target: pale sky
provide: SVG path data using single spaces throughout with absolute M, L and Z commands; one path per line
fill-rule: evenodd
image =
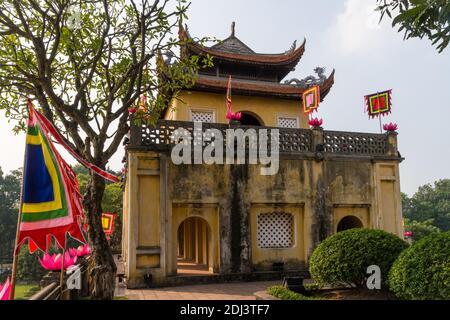
M 327 76 L 335 67 L 336 71 L 334 86 L 319 109 L 319 117 L 323 117 L 325 130 L 337 130 L 379 133 L 379 120 L 369 120 L 363 109 L 363 95 L 388 89 L 393 89 L 393 113 L 388 117 L 383 118 L 383 122 L 396 122 L 399 126 L 399 149 L 405 160 L 400 166 L 402 191 L 412 195 L 419 186 L 443 178 L 450 178 L 450 47 L 441 55 L 433 48 L 428 40 L 413 40 L 403 41 L 403 36 L 390 27 L 389 21 L 378 26 L 378 15 L 372 9 L 377 0 L 307 0 L 282 0 L 277 1 L 261 0 L 192 0 L 188 24 L 192 36 L 214 36 L 220 39 L 229 37 L 231 21 L 236 21 L 236 36 L 255 51 L 263 53 L 279 53 L 288 49 L 295 39 L 299 44 L 306 38 L 306 52 L 295 70 L 286 79 L 294 77 L 301 78 L 313 73 L 314 67 L 321 66 L 327 67 Z M 22 166 L 25 134 L 15 137 L 2 112 L 0 118 L 0 165 L 5 172 Z M 113 169 L 120 170 L 123 153 L 121 148 L 109 164 Z

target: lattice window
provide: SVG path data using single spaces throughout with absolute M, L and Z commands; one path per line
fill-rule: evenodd
M 191 111 L 191 121 L 198 122 L 207 122 L 209 123 L 214 122 L 214 112 L 212 111 L 204 111 L 194 110 L 196 111 Z
M 258 247 L 263 248 L 290 248 L 293 244 L 293 217 L 291 214 L 282 212 L 274 212 L 270 213 L 262 213 L 257 216 L 257 239 Z
M 289 117 L 279 117 L 278 120 L 278 127 L 285 128 L 298 128 L 298 123 L 297 118 Z

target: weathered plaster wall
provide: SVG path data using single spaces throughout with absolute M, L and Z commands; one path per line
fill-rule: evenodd
M 142 283 L 144 274 L 152 274 L 154 282 L 163 282 L 166 276 L 176 275 L 177 229 L 184 219 L 193 216 L 202 217 L 208 224 L 211 235 L 209 251 L 212 271 L 223 273 L 243 273 L 271 269 L 274 262 L 284 262 L 287 269 L 303 268 L 313 250 L 319 242 L 336 232 L 337 224 L 345 215 L 353 215 L 359 218 L 365 227 L 383 229 L 398 235 L 402 235 L 398 161 L 375 162 L 369 159 L 338 158 L 321 161 L 304 157 L 293 159 L 281 158 L 279 173 L 273 176 L 261 176 L 259 165 L 174 165 L 166 155 L 148 152 L 137 152 L 129 151 L 129 170 L 126 190 L 124 234 L 124 248 L 127 255 L 127 272 L 129 286 L 136 286 Z M 258 214 L 276 211 L 290 212 L 295 218 L 294 245 L 287 249 L 263 249 L 256 246 L 256 220 Z

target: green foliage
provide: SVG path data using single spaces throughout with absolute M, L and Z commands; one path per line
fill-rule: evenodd
M 321 289 L 320 288 L 320 287 L 321 286 L 316 283 L 307 283 L 305 284 L 304 285 L 305 289 L 308 290 L 312 291 L 317 290 Z
M 110 244 L 113 251 L 121 252 L 122 226 L 122 212 L 123 194 L 122 187 L 120 183 L 115 183 L 111 184 L 108 184 L 105 189 L 105 193 L 102 202 L 102 207 L 104 212 L 108 212 L 116 214 L 115 222 L 113 232 L 110 239 Z
M 450 41 L 450 0 L 378 0 L 377 10 L 381 11 L 381 20 L 386 13 L 391 19 L 394 12 L 396 15 L 393 19 L 392 26 L 399 26 L 399 32 L 404 31 L 404 39 L 415 38 L 421 38 L 426 37 L 431 40 L 433 45 L 437 45 L 437 49 L 440 53 L 447 47 Z
M 375 265 L 380 266 L 382 281 L 386 283 L 388 273 L 393 263 L 400 253 L 409 245 L 396 236 L 381 230 L 359 229 L 352 229 L 337 233 L 326 239 L 317 246 L 312 255 L 309 262 L 310 273 L 313 279 L 320 285 L 348 285 L 364 287 L 367 279 L 367 268 L 371 265 Z
M 8 262 L 12 261 L 12 257 L 15 240 L 18 210 L 21 185 L 21 174 L 20 170 L 13 171 L 6 175 L 4 175 L 0 167 L 0 260 Z
M 294 292 L 282 286 L 274 286 L 267 288 L 267 292 L 271 295 L 282 300 L 321 300 L 320 298 L 316 297 L 308 297 L 304 295 Z
M 423 221 L 419 221 L 411 220 L 405 218 L 405 231 L 409 231 L 413 233 L 412 241 L 416 241 L 420 240 L 423 238 L 431 234 L 438 233 L 440 232 L 440 229 L 433 225 L 433 219 Z
M 123 137 L 127 132 L 128 108 L 136 104 L 140 96 L 145 93 L 149 101 L 146 120 L 155 121 L 163 108 L 167 108 L 167 102 L 182 89 L 193 85 L 198 68 L 212 65 L 212 58 L 208 56 L 190 58 L 180 55 L 179 47 L 185 45 L 187 41 L 174 36 L 174 29 L 185 21 L 190 2 L 183 0 L 129 2 L 124 0 L 103 1 L 93 0 L 75 2 L 71 0 L 51 0 L 40 3 L 35 0 L 3 0 L 0 4 L 0 109 L 4 110 L 8 118 L 17 120 L 16 132 L 25 128 L 26 110 L 25 94 L 36 99 L 45 114 L 74 143 L 73 147 L 88 160 L 99 159 L 103 162 L 111 157 Z M 110 126 L 118 128 L 112 135 L 107 134 Z M 209 38 L 195 39 L 201 44 Z M 107 139 L 112 143 L 109 148 L 105 148 Z M 170 57 L 171 64 L 163 63 Z M 80 132 L 88 136 L 87 141 Z
M 389 285 L 391 289 L 398 297 L 406 299 L 441 299 L 450 300 L 450 231 L 443 233 L 435 233 L 415 243 L 401 254 L 395 262 L 389 274 Z
M 115 223 L 113 233 L 110 240 L 110 245 L 114 251 L 121 251 L 122 225 L 122 210 L 123 194 L 122 187 L 121 183 L 108 183 L 105 188 L 105 189 L 102 201 L 102 206 L 103 212 L 115 213 L 116 215 Z M 85 193 L 90 178 L 89 174 L 89 170 L 80 165 L 76 165 L 72 168 L 77 175 L 81 194 Z M 119 174 L 115 172 L 110 172 L 114 174 L 119 175 Z
M 16 284 L 15 289 L 14 301 L 15 300 L 27 300 L 33 295 L 39 291 L 39 286 L 32 284 Z
M 419 187 L 418 191 L 410 198 L 405 195 L 402 196 L 403 214 L 404 217 L 409 219 L 421 222 L 428 221 L 432 221 L 433 225 L 444 231 L 450 231 L 450 179 L 444 179 L 434 182 L 434 185 L 429 184 Z
M 168 102 L 182 90 L 191 87 L 202 63 L 206 66 L 212 63 L 207 57 L 195 61 L 184 54 L 183 48 L 189 40 L 181 39 L 174 34 L 175 29 L 185 21 L 190 3 L 186 0 L 149 1 L 103 0 L 50 0 L 46 1 L 28 0 L 1 0 L 0 6 L 0 110 L 4 111 L 7 118 L 16 122 L 15 131 L 25 130 L 27 114 L 26 96 L 33 100 L 37 107 L 49 121 L 55 125 L 70 148 L 88 162 L 104 167 L 116 152 L 130 128 L 130 115 L 128 111 L 137 105 L 146 96 L 148 103 L 142 119 L 153 124 L 164 109 L 168 107 Z M 113 258 L 103 237 L 92 239 L 94 265 L 98 267 L 109 264 L 110 268 L 100 268 L 92 277 L 95 288 L 111 288 L 107 290 L 93 290 L 93 298 L 104 299 L 113 297 L 114 284 L 104 281 L 113 281 L 115 277 L 104 277 L 103 273 L 112 271 Z M 85 205 L 91 228 L 95 228 L 95 234 L 101 234 L 100 209 L 104 185 L 96 182 L 96 192 L 86 192 Z M 198 39 L 200 45 L 205 39 Z
M 17 276 L 17 280 L 22 282 L 31 283 L 35 283 L 40 281 L 40 280 L 48 271 L 43 268 L 39 263 L 38 258 L 42 257 L 43 253 L 39 251 L 33 254 L 29 254 L 28 247 L 29 246 L 25 245 L 21 247 L 18 259 Z

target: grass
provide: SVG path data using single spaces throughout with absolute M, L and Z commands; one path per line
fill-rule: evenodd
M 113 300 L 129 300 L 129 298 L 125 296 L 115 296 Z
M 271 295 L 282 300 L 322 300 L 321 298 L 317 297 L 309 297 L 289 290 L 282 286 L 273 286 L 268 288 L 267 287 L 267 292 Z
M 27 300 L 34 294 L 39 291 L 40 287 L 36 284 L 17 284 L 15 287 L 15 300 Z

